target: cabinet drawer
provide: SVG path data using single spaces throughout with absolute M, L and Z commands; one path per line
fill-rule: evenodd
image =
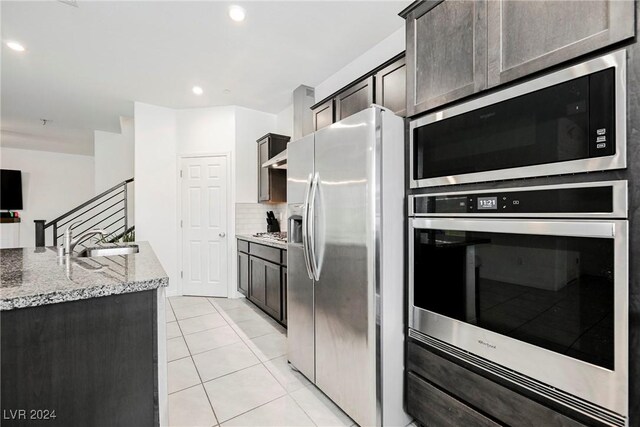
M 266 246 L 251 242 L 249 246 L 250 254 L 257 257 L 279 264 L 281 263 L 281 250 L 277 248 Z
M 408 345 L 407 364 L 407 369 L 413 372 L 461 401 L 471 405 L 503 423 L 508 425 L 547 426 L 583 426 L 585 425 L 553 409 L 535 401 L 521 394 L 438 355 L 419 344 L 410 341 Z
M 447 426 L 454 427 L 458 426 L 475 427 L 498 427 L 498 424 L 452 397 L 410 372 L 407 375 L 407 409 L 409 413 L 420 421 L 423 425 L 428 426 L 444 427 Z
M 237 247 L 239 252 L 249 253 L 249 242 L 247 241 L 241 240 L 237 240 Z

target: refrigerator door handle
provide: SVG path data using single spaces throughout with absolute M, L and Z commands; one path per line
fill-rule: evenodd
M 308 221 L 309 199 L 310 191 L 312 183 L 312 176 L 311 172 L 308 176 L 307 182 L 305 190 L 304 201 L 302 215 L 302 246 L 305 263 L 305 265 L 309 279 L 313 280 L 313 275 L 311 267 L 309 251 L 308 226 Z
M 315 280 L 318 281 L 320 273 L 318 267 L 316 260 L 315 247 L 315 201 L 318 188 L 319 177 L 319 173 L 316 171 L 311 187 L 311 191 L 308 212 L 309 218 L 307 219 L 309 235 L 308 239 L 309 243 L 309 255 L 312 273 Z

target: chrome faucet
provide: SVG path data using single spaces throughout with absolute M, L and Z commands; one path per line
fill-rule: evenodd
M 75 247 L 77 245 L 83 241 L 93 236 L 98 235 L 103 238 L 105 234 L 104 230 L 96 229 L 88 230 L 84 232 L 77 237 L 73 239 L 72 232 L 72 228 L 79 224 L 80 224 L 84 221 L 77 221 L 68 226 L 64 234 L 64 247 L 62 250 L 65 255 L 72 255 Z

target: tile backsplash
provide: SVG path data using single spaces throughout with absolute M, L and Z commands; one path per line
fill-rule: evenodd
M 286 213 L 287 207 L 286 203 L 278 204 L 242 203 L 236 203 L 236 234 L 252 234 L 258 232 L 267 232 L 266 211 L 273 211 L 276 218 L 279 222 L 281 231 L 286 231 L 287 227 L 287 217 Z

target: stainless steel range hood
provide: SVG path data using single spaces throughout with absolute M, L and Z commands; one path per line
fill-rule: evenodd
M 301 85 L 293 91 L 293 136 L 292 141 L 297 140 L 308 134 L 313 132 L 313 125 L 312 112 L 310 108 L 315 103 L 315 92 L 312 87 Z M 263 168 L 287 169 L 287 149 L 278 154 L 262 164 Z
M 287 149 L 278 154 L 262 164 L 263 169 L 264 168 L 283 169 L 287 169 Z

